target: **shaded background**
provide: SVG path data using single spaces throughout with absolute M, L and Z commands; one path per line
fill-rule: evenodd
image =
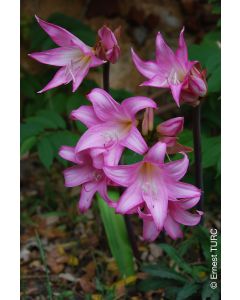
M 180 268 L 181 276 L 191 277 L 196 285 L 193 294 L 180 299 L 218 299 L 217 292 L 213 295 L 206 287 L 210 269 L 208 229 L 212 227 L 220 229 L 220 7 L 219 1 L 169 0 L 130 1 L 90 0 L 34 1 L 21 1 L 21 239 L 21 299 L 49 299 L 49 282 L 52 286 L 53 299 L 162 299 L 176 299 L 176 294 L 170 292 L 175 289 L 183 289 L 179 282 L 166 282 L 165 276 L 156 277 L 151 268 L 152 264 L 161 262 L 168 266 L 175 266 L 173 257 L 168 255 L 158 246 L 159 240 L 154 243 L 144 243 L 141 238 L 142 222 L 132 216 L 132 220 L 141 257 L 141 262 L 135 278 L 129 279 L 129 286 L 123 281 L 109 249 L 101 219 L 96 204 L 84 215 L 78 215 L 76 207 L 80 189 L 66 189 L 63 184 L 62 171 L 67 164 L 57 156 L 57 151 L 61 145 L 74 145 L 86 128 L 82 125 L 71 122 L 68 118 L 70 111 L 87 102 L 85 96 L 93 87 L 101 86 L 101 68 L 92 69 L 77 92 L 72 94 L 70 85 L 52 90 L 44 94 L 36 94 L 52 77 L 57 69 L 32 61 L 26 53 L 48 49 L 54 46 L 49 37 L 43 32 L 34 19 L 34 13 L 44 19 L 66 28 L 92 47 L 95 43 L 97 30 L 105 23 L 113 29 L 122 25 L 122 33 L 120 43 L 122 55 L 117 64 L 111 66 L 110 84 L 112 96 L 119 101 L 133 94 L 150 96 L 156 100 L 160 108 L 160 112 L 156 117 L 156 124 L 168 118 L 180 115 L 185 115 L 185 129 L 179 140 L 188 146 L 192 145 L 191 121 L 191 107 L 183 107 L 179 110 L 165 91 L 138 86 L 143 80 L 131 61 L 130 50 L 132 46 L 143 59 L 154 59 L 156 32 L 161 31 L 171 47 L 176 47 L 179 32 L 185 25 L 185 36 L 189 46 L 190 58 L 199 60 L 207 70 L 208 77 L 209 93 L 203 104 L 202 119 L 202 131 L 205 198 L 205 223 L 202 229 L 185 228 L 185 238 L 181 241 L 172 241 L 167 237 L 162 237 L 163 241 L 178 249 L 187 265 L 193 266 L 194 271 L 189 275 L 185 268 Z M 194 182 L 193 171 L 191 166 L 185 181 Z M 129 164 L 135 159 L 128 152 L 124 158 Z

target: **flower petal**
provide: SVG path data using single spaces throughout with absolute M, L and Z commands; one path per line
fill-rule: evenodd
M 164 122 L 163 122 L 157 126 L 157 130 L 161 135 L 168 136 L 175 136 L 182 132 L 184 123 L 184 118 L 182 117 L 177 117 L 168 120 Z
M 107 191 L 107 187 L 106 180 L 102 181 L 102 182 L 98 184 L 97 190 L 100 195 L 106 202 L 110 207 L 114 207 L 114 209 L 117 205 L 117 202 L 109 198 Z
M 91 182 L 83 185 L 81 190 L 81 194 L 78 206 L 80 211 L 81 212 L 83 213 L 87 211 L 91 205 L 92 203 L 93 197 L 96 192 L 97 188 L 97 184 L 95 183 L 91 183 Z
M 186 154 L 184 153 L 182 153 L 184 157 L 183 158 L 183 159 L 170 162 L 165 164 L 164 167 L 168 174 L 172 179 L 177 181 L 179 180 L 185 175 L 188 168 L 189 162 L 189 160 Z
M 68 187 L 74 187 L 82 184 L 89 181 L 93 178 L 93 168 L 89 166 L 74 166 L 64 170 L 65 186 Z
M 85 44 L 79 39 L 75 36 L 65 29 L 61 27 L 51 23 L 45 21 L 36 16 L 35 16 L 37 21 L 42 28 L 51 38 L 57 45 L 64 47 L 70 47 L 77 46 L 79 47 L 86 52 L 92 51 L 90 50 L 92 49 Z
M 116 209 L 116 213 L 125 214 L 126 214 L 133 209 L 137 207 L 143 203 L 143 199 L 141 193 L 141 186 L 140 182 L 135 182 L 135 183 L 129 186 L 122 195 L 119 201 L 118 202 Z
M 81 105 L 78 109 L 72 111 L 70 115 L 71 119 L 74 120 L 78 120 L 80 121 L 89 128 L 98 124 L 101 123 L 101 122 L 96 115 L 92 106 Z
M 178 59 L 182 64 L 182 65 L 186 65 L 188 62 L 188 52 L 184 37 L 184 27 L 180 33 L 179 38 L 178 50 L 177 48 L 176 53 L 176 55 Z
M 130 185 L 135 181 L 139 172 L 139 167 L 140 169 L 141 164 L 137 163 L 130 165 L 109 166 L 105 166 L 104 165 L 103 170 L 107 177 L 111 179 L 114 182 L 122 186 L 128 187 Z
M 178 107 L 180 107 L 180 97 L 183 85 L 186 82 L 182 81 L 184 82 L 177 84 L 170 84 L 170 88 L 172 93 L 172 95 Z
M 196 187 L 193 185 L 187 183 L 170 181 L 166 183 L 168 188 L 169 194 L 169 198 L 174 199 L 189 198 L 193 198 L 198 197 L 201 195 L 201 191 Z
M 71 79 L 67 78 L 66 73 L 66 69 L 65 67 L 61 67 L 56 73 L 52 79 L 42 90 L 38 91 L 38 93 L 42 93 L 46 91 L 59 86 L 63 84 L 67 84 Z
M 139 154 L 144 154 L 148 149 L 148 147 L 146 143 L 141 134 L 135 126 L 132 126 L 132 128 L 130 132 L 127 137 L 123 140 L 121 141 L 121 145 L 122 145 L 138 153 Z
M 179 201 L 177 201 L 178 206 L 181 208 L 187 210 L 185 209 L 189 209 L 193 207 L 198 203 L 200 199 L 200 195 L 197 197 L 186 199 L 182 199 Z
M 90 67 L 96 67 L 101 65 L 107 62 L 105 62 L 105 61 L 98 58 L 94 55 L 93 54 L 91 61 Z
M 173 206 L 175 207 L 171 209 L 170 212 L 171 215 L 178 223 L 189 226 L 194 226 L 198 224 L 200 222 L 201 218 L 201 213 L 199 213 L 193 214 L 187 211 L 180 208 L 176 205 Z
M 59 66 L 64 66 L 68 64 L 75 59 L 79 57 L 81 57 L 82 53 L 79 48 L 60 47 L 58 48 L 52 49 L 40 52 L 37 52 L 29 54 L 30 57 L 42 63 L 50 65 Z
M 92 102 L 94 109 L 95 112 L 99 119 L 103 121 L 109 121 L 110 118 L 114 117 L 119 114 L 120 106 L 120 104 L 115 101 L 107 92 L 102 89 L 98 88 L 94 88 L 87 96 L 87 98 Z
M 125 99 L 122 103 L 122 105 L 127 113 L 133 118 L 134 118 L 135 114 L 141 110 L 147 108 L 157 108 L 157 106 L 155 102 L 151 99 L 147 97 L 137 96 L 136 97 L 132 97 Z
M 89 70 L 91 61 L 91 59 L 87 57 L 88 58 L 85 58 L 81 59 L 79 63 L 75 66 L 73 65 L 74 68 L 76 68 L 76 70 L 73 70 L 73 74 L 74 76 L 72 92 L 75 92 L 78 88 L 82 82 L 84 78 L 87 74 Z
M 183 234 L 180 225 L 174 221 L 172 217 L 169 214 L 166 219 L 164 224 L 164 228 L 169 236 L 173 239 L 182 238 L 183 236 Z
M 112 166 L 114 166 L 118 164 L 124 149 L 124 147 L 120 145 L 116 145 L 116 146 L 110 149 L 111 150 L 106 150 L 104 153 L 104 159 L 105 165 Z
M 62 146 L 59 151 L 59 156 L 64 159 L 68 161 L 70 161 L 76 163 L 76 158 L 75 149 L 74 147 L 66 146 Z
M 99 29 L 98 32 L 98 36 L 99 36 L 104 47 L 104 48 L 109 49 L 113 48 L 117 43 L 117 41 L 114 34 L 113 33 L 108 27 L 104 25 L 104 26 Z
M 159 74 L 159 67 L 157 64 L 152 61 L 147 61 L 147 62 L 140 59 L 134 51 L 135 50 L 131 49 L 132 54 L 132 58 L 135 65 L 138 71 L 144 76 L 150 79 L 150 78 L 154 77 L 158 72 Z
M 167 45 L 162 36 L 160 32 L 158 32 L 156 39 L 156 59 L 159 66 L 159 68 L 161 71 L 157 73 L 168 73 L 172 67 L 172 66 L 176 64 L 176 59 L 174 54 L 170 47 Z
M 156 172 L 155 178 L 152 178 L 151 182 L 147 182 L 143 183 L 142 188 L 142 195 L 145 202 L 153 218 L 154 222 L 156 226 L 159 231 L 163 228 L 164 222 L 166 218 L 167 214 L 168 204 L 168 194 L 161 176 L 160 176 Z
M 161 142 L 157 142 L 154 146 L 151 147 L 146 155 L 145 154 L 144 161 L 146 161 L 158 164 L 162 164 L 164 161 L 164 159 L 166 151 L 166 144 Z
M 157 238 L 161 231 L 158 230 L 155 224 L 152 220 L 145 220 L 144 218 L 143 223 L 143 239 L 150 242 L 154 241 Z
M 141 86 L 145 86 L 158 87 L 165 88 L 169 87 L 168 76 L 168 75 L 164 73 L 165 74 L 158 74 L 146 81 L 139 85 Z
M 108 122 L 101 124 L 90 127 L 81 137 L 76 146 L 76 152 L 82 151 L 82 150 L 90 148 L 100 148 L 109 149 L 115 146 L 123 139 L 124 139 L 127 134 L 123 129 L 118 123 Z

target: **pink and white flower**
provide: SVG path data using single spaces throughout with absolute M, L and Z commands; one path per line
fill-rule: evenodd
M 62 146 L 58 154 L 64 159 L 75 164 L 71 167 L 64 170 L 65 186 L 70 187 L 81 186 L 81 194 L 79 202 L 79 210 L 84 213 L 90 207 L 95 193 L 98 192 L 101 196 L 108 204 L 110 206 L 115 206 L 115 203 L 108 197 L 107 190 L 107 185 L 111 184 L 111 182 L 106 176 L 103 170 L 99 169 L 94 166 L 94 159 L 91 155 L 91 152 L 87 150 L 76 154 L 74 147 Z
M 126 147 L 140 154 L 145 153 L 149 148 L 137 128 L 137 121 L 135 116 L 137 112 L 147 107 L 156 108 L 156 103 L 152 100 L 146 97 L 137 96 L 126 99 L 120 104 L 113 99 L 107 92 L 98 88 L 94 88 L 87 97 L 92 104 L 92 106 L 82 106 L 77 110 L 72 113 L 71 117 L 81 121 L 89 128 L 81 137 L 76 146 L 76 153 L 88 149 L 95 149 L 97 153 L 99 151 L 104 151 L 104 155 L 106 159 L 105 164 L 109 165 L 113 165 L 113 161 L 117 154 L 117 160 L 125 147 Z
M 161 231 L 166 221 L 168 214 L 169 201 L 178 201 L 181 199 L 200 198 L 201 192 L 198 188 L 190 184 L 181 182 L 179 181 L 186 173 L 189 163 L 187 156 L 183 153 L 183 159 L 174 161 L 168 163 L 164 163 L 164 159 L 166 151 L 166 143 L 158 142 L 151 148 L 149 150 L 142 161 L 131 165 L 109 166 L 104 166 L 103 169 L 106 175 L 114 182 L 127 188 L 122 195 L 116 207 L 116 212 L 122 214 L 128 214 L 133 213 L 140 208 L 146 206 L 158 231 Z
M 203 214 L 201 211 L 196 211 L 195 213 L 191 213 L 186 210 L 190 209 L 197 204 L 201 197 L 194 197 L 196 198 L 181 199 L 177 201 L 168 201 L 168 210 L 166 219 L 165 219 L 163 227 L 167 234 L 173 239 L 182 238 L 183 234 L 180 224 L 188 226 L 193 226 L 197 225 L 200 221 Z M 139 217 L 143 219 L 143 236 L 144 240 L 153 241 L 157 238 L 161 231 L 157 228 L 151 215 L 147 207 L 144 214 L 140 209 L 138 211 Z
M 60 68 L 54 76 L 53 79 L 38 93 L 41 93 L 64 84 L 67 84 L 72 81 L 73 89 L 72 89 L 74 93 L 80 85 L 82 81 L 87 74 L 90 68 L 98 66 L 104 63 L 104 61 L 96 57 L 93 48 L 88 46 L 84 43 L 78 38 L 65 29 L 61 27 L 51 23 L 45 21 L 36 16 L 36 19 L 42 28 L 51 38 L 59 47 L 52 49 L 40 52 L 29 54 L 29 56 L 38 61 L 42 63 L 60 67 Z
M 117 37 L 119 37 L 120 31 L 120 27 L 118 28 L 113 32 L 110 29 L 110 28 L 105 25 L 103 27 L 98 30 L 98 32 L 99 40 L 95 48 L 96 56 L 103 60 L 104 60 L 108 61 L 112 63 L 116 63 L 119 58 L 120 54 L 120 48 L 118 44 Z
M 160 32 L 157 34 L 156 41 L 156 61 L 144 61 L 139 58 L 132 48 L 132 58 L 135 65 L 139 72 L 144 76 L 148 78 L 148 80 L 142 83 L 141 86 L 149 86 L 161 88 L 169 88 L 177 105 L 180 106 L 180 102 L 185 102 L 196 103 L 199 97 L 203 97 L 207 93 L 207 88 L 205 72 L 201 70 L 200 64 L 196 61 L 189 61 L 187 47 L 184 38 L 184 29 L 180 32 L 178 48 L 175 53 L 172 50 L 165 42 Z

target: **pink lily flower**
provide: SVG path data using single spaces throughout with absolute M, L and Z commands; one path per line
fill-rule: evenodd
M 167 216 L 164 223 L 163 227 L 167 234 L 173 239 L 182 238 L 183 234 L 182 230 L 179 224 L 182 224 L 188 226 L 193 226 L 197 225 L 200 221 L 203 214 L 204 213 L 200 211 L 196 211 L 196 213 L 191 213 L 186 210 L 189 209 L 196 205 L 200 199 L 200 197 L 193 198 L 183 199 L 176 201 L 168 201 L 168 209 Z M 146 214 L 139 210 L 139 217 L 143 219 L 143 236 L 144 240 L 150 241 L 154 241 L 160 234 L 161 230 L 158 230 L 148 209 L 146 209 Z
M 165 42 L 160 32 L 158 34 L 156 38 L 156 61 L 144 61 L 139 58 L 132 48 L 132 58 L 135 65 L 139 72 L 144 76 L 148 78 L 148 80 L 142 83 L 141 86 L 149 86 L 161 88 L 169 88 L 177 105 L 180 106 L 180 102 L 196 102 L 199 97 L 203 97 L 207 91 L 205 73 L 201 71 L 200 64 L 196 61 L 189 61 L 187 47 L 184 38 L 184 29 L 180 32 L 178 49 L 174 53 Z
M 111 184 L 111 182 L 106 176 L 104 172 L 100 169 L 95 168 L 92 156 L 90 151 L 85 151 L 75 154 L 75 147 L 61 146 L 59 153 L 60 157 L 66 160 L 74 163 L 75 165 L 69 168 L 64 171 L 65 185 L 66 187 L 70 187 L 81 186 L 81 194 L 79 202 L 79 208 L 80 212 L 84 213 L 90 207 L 95 193 L 98 192 L 101 196 L 108 204 L 110 206 L 115 206 L 115 202 L 110 199 L 107 194 L 107 185 Z
M 120 33 L 120 27 L 118 28 L 113 32 L 105 25 L 103 27 L 98 30 L 98 35 L 100 39 L 95 48 L 96 54 L 100 59 L 108 61 L 112 63 L 116 63 L 119 58 L 120 54 L 120 48 L 116 37 L 119 37 Z
M 122 186 L 127 187 L 116 206 L 116 213 L 127 214 L 135 212 L 140 207 L 146 205 L 152 217 L 157 230 L 162 230 L 167 217 L 169 201 L 177 201 L 180 199 L 200 197 L 201 191 L 196 187 L 190 184 L 178 181 L 186 174 L 189 162 L 187 157 L 183 152 L 183 159 L 174 161 L 169 163 L 164 163 L 164 159 L 166 151 L 166 143 L 158 142 L 151 148 L 149 150 L 142 161 L 131 165 L 109 166 L 104 166 L 103 169 L 106 175 L 114 182 Z
M 76 153 L 90 148 L 102 150 L 108 158 L 105 163 L 109 165 L 113 165 L 112 161 L 115 160 L 116 152 L 118 157 L 122 152 L 125 146 L 126 147 L 140 154 L 145 153 L 149 148 L 137 128 L 137 121 L 135 117 L 137 112 L 147 107 L 156 108 L 156 103 L 152 100 L 146 97 L 137 96 L 126 99 L 120 104 L 113 99 L 107 92 L 98 88 L 94 88 L 87 96 L 88 100 L 92 103 L 92 107 L 82 106 L 76 111 L 72 112 L 72 117 L 76 118 L 88 126 L 89 128 L 81 137 L 76 146 Z
M 178 141 L 178 137 L 177 136 L 182 132 L 184 124 L 184 118 L 182 117 L 176 117 L 163 122 L 158 125 L 156 129 L 159 135 L 159 141 L 166 143 L 167 147 L 167 153 L 170 154 L 174 154 L 178 152 L 191 152 L 193 149 L 190 147 L 184 146 L 177 142 Z
M 78 38 L 63 28 L 54 24 L 42 20 L 36 16 L 36 20 L 42 28 L 51 38 L 59 47 L 45 51 L 29 54 L 29 56 L 38 61 L 42 63 L 61 67 L 54 76 L 52 80 L 40 91 L 37 93 L 41 93 L 64 84 L 67 84 L 72 81 L 73 83 L 73 87 L 72 91 L 75 92 L 80 85 L 82 81 L 87 74 L 90 68 L 98 66 L 105 62 L 96 57 L 93 48 L 89 47 Z

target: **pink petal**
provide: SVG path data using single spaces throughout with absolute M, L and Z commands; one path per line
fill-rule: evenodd
M 80 212 L 84 213 L 85 212 L 88 210 L 92 203 L 93 197 L 96 192 L 97 188 L 97 184 L 95 183 L 87 183 L 83 185 L 81 190 L 81 194 L 79 202 L 79 208 Z
M 124 147 L 120 145 L 116 145 L 116 146 L 110 149 L 111 150 L 106 150 L 104 153 L 104 159 L 105 165 L 112 166 L 114 166 L 118 164 L 122 154 L 124 150 Z
M 37 52 L 29 54 L 30 57 L 42 63 L 57 66 L 64 66 L 68 64 L 82 55 L 82 53 L 79 48 L 59 47 L 61 48 L 57 48 L 44 51 L 40 52 Z
M 128 187 L 130 185 L 136 180 L 141 164 L 137 163 L 135 164 L 129 165 L 109 166 L 105 166 L 104 165 L 103 170 L 107 177 L 111 179 L 114 182 L 122 186 Z
M 101 65 L 105 63 L 106 62 L 98 58 L 94 55 L 93 54 L 91 61 L 90 67 L 96 67 Z
M 173 182 L 167 182 L 168 189 L 169 193 L 169 198 L 174 199 L 188 198 L 192 198 L 199 197 L 201 193 L 201 192 L 198 188 L 193 185 L 186 183 L 179 182 L 175 182 L 171 181 Z
M 176 64 L 176 60 L 175 56 L 173 52 L 165 42 L 160 32 L 158 32 L 156 39 L 156 59 L 158 63 L 160 71 L 159 73 L 169 72 L 171 67 Z
M 90 59 L 82 59 L 78 64 L 76 67 L 77 68 L 76 71 L 73 72 L 74 77 L 73 84 L 72 92 L 75 92 L 78 88 L 87 74 L 89 70 L 91 61 Z
M 146 143 L 141 134 L 135 126 L 132 126 L 132 128 L 130 132 L 127 137 L 123 140 L 121 141 L 121 145 L 122 145 L 138 153 L 139 154 L 144 154 L 148 149 L 148 147 Z
M 124 100 L 121 105 L 122 105 L 127 113 L 133 118 L 134 118 L 135 114 L 141 110 L 147 108 L 157 108 L 157 106 L 155 102 L 151 99 L 146 97 L 138 96 L 134 97 L 131 97 Z
M 76 158 L 75 149 L 74 147 L 66 146 L 62 146 L 59 151 L 59 156 L 68 161 L 70 161 L 76 163 Z
M 162 164 L 164 161 L 164 159 L 166 151 L 166 144 L 161 142 L 157 142 L 154 146 L 151 147 L 146 155 L 145 154 L 144 161 L 146 161 L 158 164 Z
M 158 74 L 146 81 L 139 85 L 142 86 L 148 86 L 155 87 L 168 88 L 169 86 L 168 78 L 168 74 L 166 73 L 162 73 L 164 74 Z
M 197 197 L 186 199 L 182 199 L 179 201 L 177 201 L 177 205 L 181 208 L 185 210 L 188 209 L 192 208 L 193 207 L 198 203 L 200 199 L 200 195 Z
M 135 65 L 138 71 L 144 76 L 150 79 L 150 78 L 154 77 L 158 72 L 159 74 L 159 66 L 155 63 L 151 61 L 146 62 L 140 59 L 134 51 L 135 50 L 131 49 L 132 54 L 132 58 Z
M 201 217 L 201 214 L 197 213 L 198 214 L 193 214 L 187 211 L 180 208 L 176 205 L 174 205 L 170 212 L 172 217 L 179 223 L 182 224 L 189 226 L 193 226 L 197 225 L 200 221 Z
M 160 231 L 163 227 L 165 219 L 166 219 L 168 206 L 168 195 L 163 181 L 160 173 L 158 177 L 156 173 L 156 177 L 154 178 L 149 182 L 146 181 L 142 186 L 142 195 L 145 202 L 153 218 L 155 224 L 158 230 Z
M 179 84 L 170 84 L 170 88 L 172 93 L 172 95 L 178 107 L 180 107 L 180 97 L 183 85 L 186 82 L 183 82 Z
M 173 239 L 182 238 L 183 236 L 183 234 L 180 225 L 174 221 L 172 217 L 169 214 L 166 219 L 164 224 L 164 228 L 169 236 Z
M 84 52 L 88 52 L 92 49 L 86 45 L 79 39 L 75 36 L 65 29 L 61 27 L 51 23 L 45 21 L 40 19 L 39 17 L 35 16 L 37 21 L 42 28 L 52 39 L 57 45 L 64 47 L 70 47 L 77 46 L 81 48 Z
M 186 65 L 188 61 L 188 52 L 184 37 L 184 27 L 180 33 L 179 38 L 179 42 L 178 49 L 176 51 L 176 55 L 180 62 L 184 65 Z
M 106 180 L 102 181 L 102 182 L 98 184 L 97 190 L 100 195 L 106 202 L 110 207 L 114 207 L 114 209 L 117 205 L 117 202 L 109 198 L 108 194 L 107 193 L 107 187 Z
M 120 104 L 115 101 L 107 92 L 102 89 L 98 88 L 94 88 L 87 96 L 87 98 L 92 102 L 94 109 L 95 112 L 99 119 L 103 121 L 108 121 L 118 115 L 119 115 L 120 105 Z
M 150 242 L 154 241 L 157 238 L 161 231 L 158 230 L 154 222 L 152 221 L 147 220 L 143 220 L 143 239 Z
M 173 118 L 161 123 L 161 124 L 158 125 L 157 130 L 161 135 L 168 136 L 175 136 L 182 132 L 184 123 L 184 118 L 182 117 L 176 117 L 178 118 Z
M 41 93 L 51 89 L 59 86 L 63 84 L 67 84 L 70 80 L 67 78 L 66 73 L 66 69 L 65 67 L 61 67 L 56 73 L 51 81 L 41 90 L 37 93 Z
M 115 64 L 119 58 L 120 54 L 120 47 L 118 45 L 114 45 L 113 48 L 106 52 L 106 59 L 112 63 L 113 64 Z
M 184 157 L 183 158 L 183 159 L 170 162 L 165 164 L 164 167 L 168 174 L 175 182 L 175 180 L 177 181 L 179 180 L 185 175 L 188 168 L 189 162 L 189 160 L 186 154 L 184 153 L 182 153 Z
M 74 166 L 65 170 L 64 169 L 65 186 L 68 187 L 74 187 L 82 184 L 86 182 L 91 180 L 93 178 L 94 172 L 93 168 L 92 168 L 88 166 L 81 167 L 83 166 Z
M 116 45 L 117 45 L 117 41 L 114 34 L 107 26 L 102 26 L 98 31 L 98 36 L 99 36 L 104 47 L 104 48 L 109 49 L 113 48 L 115 44 Z
M 100 148 L 109 149 L 115 146 L 123 139 L 124 139 L 127 134 L 123 129 L 118 123 L 106 123 L 108 122 L 90 127 L 81 137 L 76 146 L 76 152 L 79 152 L 85 149 L 92 148 Z
M 143 201 L 141 193 L 141 186 L 140 182 L 135 182 L 135 183 L 129 186 L 122 195 L 120 199 L 117 204 L 116 211 L 116 213 L 125 214 L 137 207 L 143 203 Z
M 104 165 L 104 157 L 103 153 L 105 152 L 105 149 L 97 148 L 93 148 L 86 150 L 89 151 L 92 158 L 92 163 L 94 167 L 94 168 L 98 169 L 102 169 Z
M 81 106 L 77 109 L 72 111 L 70 115 L 71 119 L 74 120 L 78 120 L 88 127 L 91 127 L 101 123 L 101 122 L 96 115 L 92 106 L 88 106 L 82 105 L 84 106 Z
M 195 76 L 190 76 L 189 79 L 189 87 L 192 92 L 197 95 L 201 97 L 203 97 L 207 92 L 207 87 L 205 82 L 202 78 Z

